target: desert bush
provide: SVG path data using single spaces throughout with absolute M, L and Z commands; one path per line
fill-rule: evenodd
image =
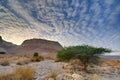
M 36 52 L 37 53 L 34 53 L 32 58 L 31 59 L 32 62 L 38 62 L 45 59 L 44 58 L 43 56 L 38 56 L 40 55 Z
M 56 79 L 57 75 L 58 75 L 57 71 L 55 71 L 51 70 L 49 74 L 48 73 L 47 78 L 51 78 Z
M 27 67 L 20 67 L 16 68 L 15 73 L 14 71 L 15 75 L 16 76 L 18 77 L 22 80 L 32 80 L 32 78 L 33 78 L 35 73 L 35 69 L 33 67 L 29 66 Z
M 31 61 L 34 62 L 38 62 L 45 59 L 43 58 L 45 57 L 39 56 L 37 57 L 32 57 Z
M 10 63 L 8 59 L 4 59 L 3 62 L 2 60 L 0 64 L 3 66 L 9 66 Z
M 36 51 L 33 55 L 34 57 L 38 57 L 39 55 Z
M 16 71 L 12 71 L 14 72 L 8 74 L 4 73 L 5 74 L 0 74 L 0 80 L 32 80 L 35 74 L 35 69 L 33 67 L 29 66 L 25 67 L 19 67 L 14 70 Z

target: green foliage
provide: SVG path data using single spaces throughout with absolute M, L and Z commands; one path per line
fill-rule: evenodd
M 59 51 L 58 50 L 57 58 L 61 61 L 69 61 L 70 59 L 77 58 L 81 60 L 83 64 L 85 69 L 86 69 L 89 63 L 98 63 L 99 58 L 98 55 L 101 54 L 105 53 L 106 52 L 111 52 L 111 50 L 104 48 L 98 48 L 86 45 L 81 45 L 83 46 L 74 46 L 65 48 Z
M 36 51 L 33 55 L 32 59 L 30 60 L 34 62 L 38 62 L 45 59 L 44 58 L 43 56 L 39 56 L 39 55 Z
M 39 55 L 36 51 L 33 56 L 36 57 L 40 56 Z

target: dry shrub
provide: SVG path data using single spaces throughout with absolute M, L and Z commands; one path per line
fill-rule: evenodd
M 32 80 L 34 76 L 35 72 L 35 69 L 33 67 L 29 66 L 25 67 L 19 67 L 15 69 L 16 70 L 11 73 L 7 74 L 1 74 L 0 76 L 0 80 Z
M 47 78 L 51 78 L 56 79 L 57 75 L 58 75 L 57 71 L 53 71 L 53 69 L 47 76 Z
M 31 60 L 33 62 L 38 62 L 45 59 L 43 58 L 45 57 L 40 56 L 36 56 L 38 57 L 32 57 Z
M 9 66 L 10 63 L 8 59 L 3 59 L 0 63 L 2 66 Z
M 21 80 L 31 80 L 33 77 L 35 73 L 35 69 L 33 67 L 29 66 L 30 67 L 20 67 L 16 68 L 15 72 L 15 76 L 19 77 Z

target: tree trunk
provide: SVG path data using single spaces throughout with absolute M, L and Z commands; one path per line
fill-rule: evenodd
M 84 63 L 83 70 L 86 72 L 88 72 L 88 68 L 87 70 L 88 64 L 86 63 Z

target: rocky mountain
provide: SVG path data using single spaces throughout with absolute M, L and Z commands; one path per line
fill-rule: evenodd
M 41 39 L 28 39 L 30 40 L 25 40 L 21 45 L 12 49 L 12 51 L 14 51 L 16 53 L 32 53 L 36 52 L 43 53 L 55 53 L 59 50 L 63 48 L 62 47 L 58 42 L 52 41 Z
M 0 51 L 1 50 L 5 52 L 12 53 L 27 53 L 25 54 L 30 53 L 32 53 L 37 52 L 42 54 L 45 55 L 45 54 L 48 55 L 48 53 L 51 53 L 52 56 L 52 53 L 57 53 L 58 50 L 62 49 L 62 47 L 58 42 L 46 40 L 44 39 L 31 39 L 23 41 L 23 43 L 22 44 L 18 46 L 19 45 L 15 45 L 9 42 L 4 41 L 1 36 L 0 39 L 0 49 L 1 47 Z

